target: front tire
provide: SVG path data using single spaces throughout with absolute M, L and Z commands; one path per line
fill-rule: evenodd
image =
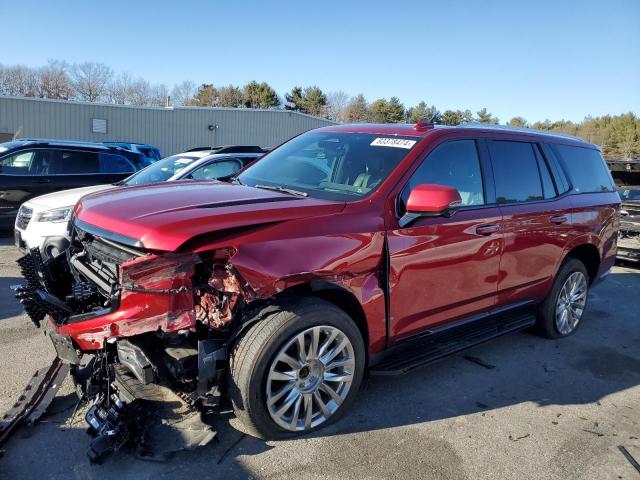
M 563 263 L 554 281 L 551 291 L 540 307 L 538 317 L 538 326 L 543 336 L 553 339 L 565 337 L 575 332 L 579 325 L 586 307 L 589 285 L 589 276 L 585 266 L 579 259 L 569 257 Z
M 266 439 L 277 439 L 310 432 L 334 422 L 346 411 L 354 399 L 363 377 L 365 362 L 364 342 L 357 326 L 345 312 L 329 302 L 315 297 L 308 297 L 275 307 L 271 306 L 256 315 L 262 319 L 249 328 L 233 348 L 230 361 L 229 394 L 236 415 L 243 423 L 249 434 Z

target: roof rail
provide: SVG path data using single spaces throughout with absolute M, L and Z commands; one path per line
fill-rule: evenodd
M 26 138 L 18 138 L 14 141 L 19 141 L 32 143 L 38 145 L 49 145 L 70 146 L 81 147 L 102 148 L 106 149 L 111 147 L 105 145 L 101 142 L 87 141 L 70 140 L 62 139 L 54 139 L 38 138 L 28 137 Z
M 268 151 L 258 146 L 252 145 L 229 145 L 223 146 L 195 147 L 185 151 L 188 152 L 205 151 L 210 150 L 216 153 L 265 153 Z
M 561 138 L 565 138 L 575 140 L 588 144 L 590 143 L 580 137 L 564 133 L 537 129 L 532 128 L 503 125 L 490 124 L 478 122 L 466 122 L 458 125 L 458 127 L 467 128 L 477 128 L 516 132 L 542 134 Z

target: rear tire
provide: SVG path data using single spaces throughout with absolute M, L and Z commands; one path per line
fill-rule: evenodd
M 251 435 L 266 439 L 285 438 L 314 431 L 335 421 L 347 410 L 354 400 L 362 380 L 365 364 L 365 346 L 360 331 L 354 322 L 344 311 L 327 301 L 314 297 L 307 297 L 280 304 L 275 309 L 273 305 L 256 314 L 257 322 L 248 329 L 234 346 L 230 355 L 229 396 L 235 413 Z
M 589 277 L 585 265 L 579 260 L 569 256 L 561 265 L 550 292 L 539 308 L 537 325 L 540 333 L 547 338 L 553 339 L 565 337 L 574 333 L 579 326 L 586 307 L 589 285 Z

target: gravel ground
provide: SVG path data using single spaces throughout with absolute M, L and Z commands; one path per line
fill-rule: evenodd
M 220 416 L 218 428 L 219 441 L 194 451 L 179 453 L 166 463 L 152 463 L 138 460 L 130 452 L 119 452 L 100 466 L 90 465 L 85 453 L 88 443 L 81 411 L 72 418 L 75 402 L 70 382 L 66 382 L 51 406 L 49 415 L 28 434 L 19 430 L 5 446 L 0 461 L 0 478 L 152 479 L 169 478 L 398 478 L 494 479 L 499 478 L 538 479 L 639 479 L 640 475 L 618 449 L 622 445 L 640 462 L 640 271 L 619 265 L 605 282 L 593 290 L 581 330 L 566 340 L 548 341 L 525 332 L 508 336 L 404 376 L 368 379 L 364 385 L 355 408 L 344 419 L 317 434 L 287 441 L 263 442 L 241 434 L 235 418 Z M 19 256 L 8 237 L 0 240 L 0 347 L 0 413 L 11 406 L 34 371 L 49 364 L 55 353 L 41 330 L 34 329 L 7 287 L 20 281 L 15 259 Z M 469 360 L 469 356 L 480 358 L 485 366 Z

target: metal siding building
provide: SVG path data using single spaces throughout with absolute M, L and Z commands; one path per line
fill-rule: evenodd
M 165 157 L 194 147 L 234 144 L 258 145 L 269 149 L 302 132 L 335 123 L 328 120 L 296 112 L 280 110 L 191 107 L 142 107 L 0 96 L 0 141 L 5 141 L 14 137 L 30 137 L 93 141 L 120 141 L 146 143 L 159 147 Z M 93 127 L 103 127 L 103 122 L 93 122 L 97 120 L 106 120 L 106 133 L 95 133 Z

